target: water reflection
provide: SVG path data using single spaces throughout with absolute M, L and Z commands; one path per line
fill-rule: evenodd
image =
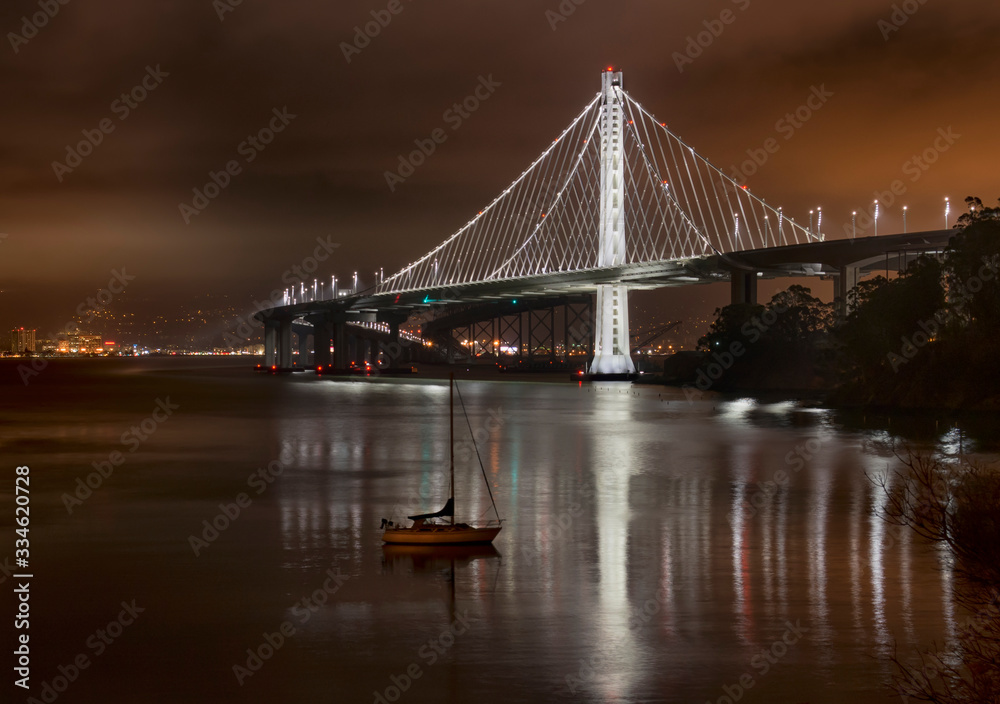
M 486 617 L 491 647 L 509 647 L 507 659 L 542 658 L 554 684 L 595 656 L 605 663 L 579 693 L 584 701 L 635 700 L 657 696 L 666 683 L 691 697 L 718 698 L 716 682 L 745 671 L 752 657 L 779 639 L 787 623 L 801 622 L 809 632 L 774 669 L 776 679 L 797 679 L 804 691 L 845 677 L 880 701 L 889 670 L 873 656 L 930 642 L 955 619 L 950 604 L 950 570 L 906 536 L 894 535 L 877 513 L 885 508 L 886 494 L 868 477 L 892 479 L 894 436 L 885 430 L 854 434 L 835 430 L 831 414 L 786 403 L 759 404 L 750 399 L 667 406 L 658 399 L 608 390 L 594 393 L 578 388 L 471 383 L 463 389 L 474 429 L 482 426 L 488 409 L 500 410 L 505 421 L 478 447 L 507 525 L 496 546 L 508 556 L 501 564 L 497 551 L 441 553 L 379 546 L 376 517 L 396 508 L 398 513 L 437 508 L 446 491 L 447 430 L 432 409 L 444 399 L 436 385 L 388 386 L 346 418 L 351 399 L 332 391 L 323 410 L 337 420 L 289 418 L 280 425 L 280 438 L 296 449 L 290 476 L 277 490 L 283 551 L 292 565 L 320 564 L 332 550 L 363 573 L 379 553 L 383 577 L 403 581 L 454 571 L 452 601 L 475 605 Z M 474 519 L 491 505 L 474 457 L 458 471 L 459 511 Z M 374 609 L 366 626 L 375 634 L 391 628 Z M 702 664 L 692 676 L 692 657 L 702 663 L 722 661 L 722 668 Z M 424 616 L 409 612 L 410 625 L 416 627 Z M 938 587 L 924 577 L 939 569 Z
M 398 574 L 431 573 L 458 568 L 466 568 L 476 560 L 500 559 L 501 553 L 492 545 L 446 546 L 398 545 L 384 545 L 382 549 L 386 573 Z
M 869 572 L 872 595 L 873 623 L 875 634 L 875 642 L 879 649 L 879 654 L 885 656 L 890 653 L 891 639 L 886 614 L 886 594 L 885 553 L 895 542 L 887 533 L 886 523 L 880 516 L 885 510 L 888 500 L 887 494 L 873 487 L 870 493 L 868 520 L 870 525 L 869 546 Z M 894 475 L 883 472 L 877 478 L 884 482 L 887 490 L 891 490 Z
M 938 417 L 931 413 L 890 413 L 852 410 L 834 412 L 831 417 L 839 427 L 850 432 L 858 432 L 865 435 L 881 431 L 898 446 L 915 445 L 934 449 L 946 456 L 958 457 L 960 447 L 963 453 L 988 453 L 994 455 L 1000 450 L 1000 435 L 996 432 L 997 416 L 991 413 L 970 413 L 952 417 Z
M 372 701 L 416 662 L 423 673 L 407 690 L 405 702 L 720 702 L 746 672 L 756 681 L 740 702 L 883 703 L 892 668 L 880 655 L 951 642 L 963 615 L 954 608 L 952 567 L 945 555 L 874 517 L 886 497 L 869 479 L 898 471 L 900 440 L 946 455 L 994 452 L 1000 435 L 986 420 L 960 418 L 957 439 L 951 423 L 925 418 L 843 426 L 838 414 L 765 401 L 692 401 L 668 391 L 533 383 L 461 382 L 474 430 L 497 414 L 504 420 L 479 447 L 506 524 L 494 547 L 503 554 L 436 557 L 383 551 L 378 519 L 440 508 L 448 490 L 446 381 L 350 382 L 250 377 L 241 371 L 188 374 L 181 363 L 172 374 L 93 375 L 87 394 L 69 395 L 56 384 L 58 364 L 23 393 L 13 389 L 3 438 L 21 463 L 44 469 L 32 495 L 40 506 L 59 506 L 83 469 L 118 445 L 118 437 L 152 399 L 169 394 L 184 407 L 72 516 L 54 510 L 38 526 L 47 584 L 59 590 L 30 624 L 46 647 L 32 653 L 41 678 L 56 672 L 128 597 L 149 609 L 109 655 L 73 683 L 73 702 L 124 701 L 128 691 L 153 691 L 162 701 Z M 281 471 L 196 558 L 187 540 L 247 486 L 247 477 L 283 457 Z M 241 688 L 233 677 L 233 664 L 290 618 L 297 631 Z M 475 519 L 491 508 L 476 461 L 461 461 L 456 486 L 460 518 Z M 349 578 L 302 622 L 290 608 L 323 585 L 332 567 Z M 466 612 L 472 626 L 431 664 L 420 651 Z M 799 621 L 806 634 L 762 672 L 750 663 Z
M 805 469 L 809 474 L 811 495 L 809 501 L 811 520 L 807 527 L 809 562 L 809 589 L 810 613 L 813 625 L 813 638 L 825 646 L 821 652 L 821 659 L 824 666 L 828 667 L 832 662 L 833 652 L 829 646 L 832 641 L 832 629 L 829 618 L 828 589 L 827 579 L 829 563 L 827 529 L 833 491 L 835 471 L 830 461 L 835 455 L 827 453 L 812 457 L 810 466 Z
M 752 644 L 752 626 L 751 573 L 749 561 L 749 551 L 744 542 L 750 527 L 746 525 L 745 506 L 751 506 L 749 493 L 752 479 L 755 475 L 751 447 L 744 445 L 735 445 L 731 450 L 732 481 L 734 486 L 731 514 L 732 566 L 734 601 L 734 614 L 737 625 L 737 633 L 746 646 Z M 730 411 L 727 416 L 751 408 L 752 404 L 735 402 L 736 411 Z

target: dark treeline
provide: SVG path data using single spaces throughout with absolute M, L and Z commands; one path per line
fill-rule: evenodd
M 880 276 L 862 281 L 849 295 L 847 315 L 837 315 L 835 304 L 825 304 L 811 295 L 810 289 L 796 285 L 775 295 L 766 305 L 736 304 L 719 309 L 709 332 L 699 340 L 700 358 L 684 370 L 679 360 L 667 361 L 666 379 L 702 390 L 829 390 L 833 404 L 917 408 L 1000 408 L 1000 207 L 984 207 L 979 198 L 966 198 L 970 210 L 960 218 L 948 248 L 941 257 L 922 256 L 892 281 Z

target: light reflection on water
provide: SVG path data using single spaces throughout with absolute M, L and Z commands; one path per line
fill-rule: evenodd
M 892 477 L 894 436 L 886 430 L 840 430 L 831 412 L 747 399 L 686 402 L 683 395 L 662 389 L 461 381 L 472 429 L 489 431 L 479 450 L 506 526 L 495 543 L 499 555 L 423 556 L 382 551 L 378 519 L 440 508 L 448 494 L 447 385 L 443 382 L 341 382 L 202 374 L 195 378 L 134 375 L 127 393 L 146 401 L 169 390 L 184 408 L 76 517 L 51 513 L 47 573 L 59 589 L 60 602 L 38 626 L 55 643 L 69 621 L 73 638 L 49 656 L 52 672 L 104 618 L 104 608 L 86 606 L 95 594 L 134 593 L 152 604 L 148 630 L 137 628 L 129 651 L 155 667 L 127 669 L 110 658 L 74 689 L 78 701 L 102 701 L 111 680 L 189 701 L 318 701 L 332 691 L 345 701 L 371 701 L 414 661 L 423 669 L 404 701 L 667 701 L 716 702 L 744 673 L 755 678 L 744 702 L 882 702 L 891 670 L 880 657 L 955 636 L 951 573 L 942 557 L 871 515 L 885 504 L 881 489 L 865 475 Z M 236 688 L 230 666 L 294 612 L 288 606 L 313 590 L 333 563 L 351 578 L 250 682 Z M 122 413 L 111 381 L 105 406 L 64 407 L 65 421 L 21 416 L 5 438 L 77 437 L 73 428 L 85 414 L 93 434 L 113 440 L 133 414 Z M 196 560 L 186 537 L 245 486 L 247 475 L 277 458 L 285 447 L 292 457 L 272 485 Z M 24 458 L 48 467 L 47 498 L 55 507 L 78 473 L 109 448 L 99 443 L 54 461 L 42 447 Z M 466 452 L 458 461 L 456 495 L 460 519 L 490 518 L 490 502 L 474 455 Z M 475 624 L 433 665 L 420 657 L 420 648 L 465 611 Z M 806 635 L 762 671 L 753 663 L 798 622 Z M 128 546 L 122 577 L 71 570 L 76 554 L 109 565 Z M 193 665 L 163 643 L 196 642 L 199 659 Z M 789 455 L 811 446 L 799 470 Z M 951 452 L 950 437 L 939 433 L 939 450 Z M 192 676 L 169 677 L 182 662 Z M 458 442 L 469 432 L 458 417 Z
M 498 593 L 462 592 L 463 579 L 476 583 L 476 574 L 458 575 L 456 600 L 499 611 L 489 630 L 507 648 L 523 647 L 522 637 L 533 641 L 531 660 L 541 656 L 550 669 L 546 683 L 558 699 L 566 675 L 578 676 L 580 659 L 600 664 L 572 698 L 599 701 L 641 699 L 660 691 L 664 680 L 696 697 L 710 697 L 749 668 L 754 654 L 771 647 L 788 622 L 808 624 L 809 636 L 759 684 L 769 701 L 801 701 L 790 691 L 837 686 L 873 702 L 884 698 L 885 667 L 870 656 L 887 656 L 896 645 L 927 643 L 954 621 L 948 609 L 928 621 L 927 604 L 946 597 L 912 581 L 913 571 L 936 571 L 935 559 L 905 537 L 895 541 L 874 513 L 885 506 L 883 492 L 864 475 L 885 475 L 885 459 L 857 451 L 865 440 L 835 431 L 822 411 L 807 428 L 788 427 L 782 420 L 798 410 L 793 403 L 760 404 L 750 399 L 688 405 L 673 397 L 670 404 L 610 386 L 584 396 L 579 389 L 466 383 L 474 429 L 489 405 L 501 407 L 507 420 L 480 448 L 507 522 L 497 544 L 503 554 Z M 441 409 L 444 400 L 434 387 L 420 387 L 429 409 L 420 436 L 417 474 L 401 472 L 378 495 L 413 495 L 406 484 L 418 476 L 425 504 L 408 506 L 411 511 L 437 509 L 448 489 L 435 479 L 447 444 Z M 489 506 L 474 460 L 459 470 L 459 508 L 475 519 Z M 379 458 L 341 457 L 360 468 L 381 472 L 413 430 L 396 436 L 395 451 Z M 812 439 L 822 448 L 809 456 L 800 472 L 791 471 L 786 453 Z M 528 634 L 512 624 L 525 608 L 536 615 L 543 632 Z M 790 476 L 758 505 L 750 503 L 781 468 Z M 330 511 L 347 501 L 354 514 L 374 496 L 338 496 Z M 302 426 L 290 418 L 279 434 L 307 443 Z M 325 442 L 358 442 L 373 430 L 361 424 L 345 441 L 328 435 Z M 313 500 L 294 492 L 281 497 L 300 506 Z M 883 447 L 892 437 L 877 432 L 867 441 Z M 356 515 L 362 551 L 366 550 L 363 515 Z M 719 561 L 727 547 L 730 566 L 725 575 Z M 396 433 L 391 417 L 378 435 Z M 729 595 L 731 618 L 719 608 Z M 647 621 L 635 616 L 654 609 Z

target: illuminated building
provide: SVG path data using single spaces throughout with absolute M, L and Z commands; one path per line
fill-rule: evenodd
M 105 349 L 102 336 L 83 333 L 72 333 L 59 341 L 57 351 L 61 354 L 99 354 L 104 353 Z
M 81 333 L 77 335 L 77 352 L 81 354 L 98 354 L 103 348 L 103 340 L 101 335 L 90 335 Z
M 14 354 L 35 354 L 36 330 L 19 327 L 11 330 L 11 349 Z

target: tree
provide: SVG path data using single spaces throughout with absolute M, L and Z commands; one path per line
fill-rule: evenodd
M 777 313 L 777 321 L 769 328 L 769 337 L 772 344 L 788 347 L 814 343 L 818 334 L 827 333 L 833 319 L 833 310 L 831 304 L 825 304 L 819 299 L 812 296 L 809 288 L 799 285 L 792 285 L 787 289 L 774 295 L 766 308 Z
M 943 651 L 933 652 L 926 650 L 919 654 L 920 667 L 909 665 L 894 657 L 898 673 L 895 686 L 902 696 L 937 704 L 1000 704 L 1000 470 L 973 463 L 948 464 L 927 455 L 910 454 L 903 462 L 904 468 L 891 477 L 875 479 L 889 500 L 879 516 L 891 524 L 911 529 L 926 542 L 943 546 L 951 554 L 956 582 L 955 599 L 970 615 L 958 630 L 957 641 Z
M 716 310 L 716 318 L 707 334 L 699 340 L 699 349 L 711 355 L 710 360 L 715 360 L 717 355 L 731 355 L 733 359 L 718 382 L 718 388 L 760 386 L 771 388 L 806 388 L 815 386 L 819 355 L 817 350 L 832 321 L 832 306 L 812 296 L 810 289 L 794 284 L 786 290 L 775 294 L 766 305 L 741 303 L 727 306 Z
M 729 349 L 732 342 L 747 343 L 747 336 L 744 331 L 747 325 L 752 325 L 753 320 L 760 317 L 764 310 L 764 306 L 758 304 L 738 303 L 715 309 L 716 319 L 711 325 L 708 333 L 698 340 L 698 349 L 709 352 L 719 349 Z
M 899 401 L 901 392 L 912 388 L 931 362 L 932 355 L 914 356 L 916 342 L 922 343 L 921 348 L 937 341 L 947 314 L 940 261 L 931 256 L 921 256 L 898 278 L 890 280 L 880 277 L 861 282 L 848 298 L 853 310 L 834 333 L 840 346 L 839 370 L 842 381 L 842 395 L 857 401 L 890 405 Z
M 966 200 L 970 210 L 960 217 L 956 226 L 958 231 L 951 241 L 946 254 L 946 276 L 950 299 L 958 316 L 969 325 L 971 335 L 978 337 L 994 335 L 1000 324 L 1000 246 L 1000 207 L 992 208 L 984 207 L 981 200 L 970 196 Z

